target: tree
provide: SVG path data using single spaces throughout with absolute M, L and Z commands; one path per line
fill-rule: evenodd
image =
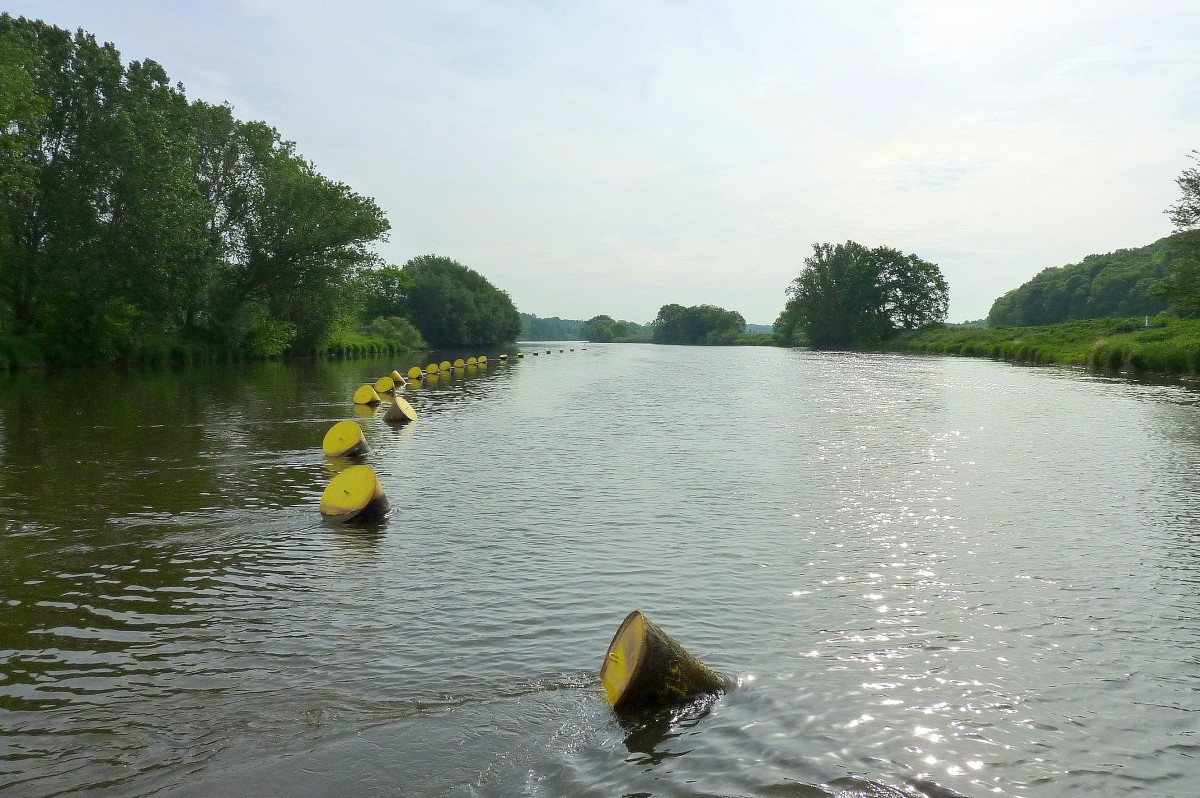
M 1173 238 L 1172 264 L 1170 274 L 1156 288 L 1157 295 L 1169 301 L 1174 312 L 1187 316 L 1200 316 L 1200 169 L 1195 167 L 1184 170 L 1176 181 L 1182 193 L 1180 201 L 1165 210 L 1179 234 Z M 1200 151 L 1193 151 L 1189 157 L 1200 164 Z
M 358 279 L 363 292 L 364 308 L 364 318 L 369 321 L 381 317 L 403 316 L 413 284 L 412 275 L 401 267 L 389 266 L 362 271 Z
M 447 348 L 498 345 L 514 342 L 520 329 L 520 317 L 508 294 L 496 288 L 481 274 L 449 258 L 430 254 L 411 259 L 403 267 L 411 282 L 404 315 L 414 323 L 424 339 L 435 347 Z
M 1200 168 L 1192 167 L 1183 171 L 1176 181 L 1182 193 L 1179 202 L 1165 210 L 1177 231 L 1193 230 L 1200 226 Z M 1200 150 L 1194 150 L 1188 157 L 1200 164 Z
M 727 345 L 736 343 L 745 328 L 745 321 L 741 314 L 711 305 L 700 305 L 688 307 L 672 303 L 661 307 L 653 325 L 653 343 L 695 345 Z
M 323 341 L 357 321 L 362 296 L 354 284 L 356 274 L 376 261 L 372 246 L 386 235 L 388 223 L 374 202 L 321 175 L 267 124 L 238 122 L 227 107 L 188 102 L 181 86 L 171 86 L 164 68 L 149 60 L 124 65 L 116 48 L 81 30 L 74 32 L 0 12 L 0 331 L 34 343 L 54 362 L 132 359 L 142 348 L 195 342 L 253 356 L 320 349 Z
M 617 336 L 617 323 L 612 317 L 605 315 L 598 315 L 586 321 L 581 329 L 583 339 L 593 342 L 612 342 Z
M 813 255 L 805 259 L 805 268 L 787 290 L 788 301 L 775 326 L 782 341 L 793 343 L 803 336 L 811 346 L 823 348 L 876 345 L 901 329 L 914 329 L 945 319 L 948 305 L 948 287 L 937 265 L 888 247 L 867 248 L 853 241 L 842 244 L 815 244 Z

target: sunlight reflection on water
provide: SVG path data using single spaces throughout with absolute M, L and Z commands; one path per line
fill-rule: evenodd
M 397 431 L 371 412 L 361 417 L 375 467 L 395 509 L 378 531 L 326 527 L 312 509 L 333 469 L 317 448 L 325 427 L 352 414 L 346 396 L 377 367 L 369 362 L 252 368 L 242 375 L 180 381 L 144 376 L 165 399 L 151 410 L 128 403 L 138 385 L 97 381 L 92 416 L 65 430 L 17 389 L 1 394 L 3 556 L 13 567 L 0 577 L 0 718 L 8 748 L 0 759 L 0 796 L 86 793 L 102 783 L 109 794 L 484 795 L 973 796 L 1008 794 L 1071 796 L 1142 790 L 1189 797 L 1198 777 L 1194 694 L 1200 637 L 1200 424 L 1194 393 L 978 361 L 756 350 L 598 346 L 455 377 L 408 392 L 419 421 Z M 604 706 L 595 671 L 620 617 L 638 607 L 737 686 L 718 701 L 629 727 Z M 40 500 L 54 482 L 79 486 L 63 506 Z

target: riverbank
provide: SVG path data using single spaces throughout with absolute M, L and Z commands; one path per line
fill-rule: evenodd
M 103 360 L 70 351 L 61 346 L 41 347 L 30 341 L 16 336 L 0 334 L 0 372 L 47 368 L 142 367 L 161 367 L 212 364 L 227 362 L 250 362 L 285 359 L 283 355 L 258 355 L 241 350 L 223 348 L 209 342 L 197 340 L 158 338 L 145 339 L 137 346 Z M 339 359 L 378 356 L 407 356 L 429 349 L 423 344 L 416 347 L 404 341 L 362 333 L 346 333 L 335 337 L 318 351 L 291 355 L 286 357 Z
M 1149 318 L 1148 327 L 1146 317 L 1079 320 L 1036 327 L 963 328 L 936 326 L 900 335 L 885 347 L 891 351 L 946 354 L 999 359 L 1015 362 L 1077 366 L 1100 370 L 1176 376 L 1200 376 L 1200 321 L 1158 316 Z

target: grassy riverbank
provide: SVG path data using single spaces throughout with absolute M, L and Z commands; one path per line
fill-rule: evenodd
M 1152 374 L 1200 376 L 1200 321 L 1157 316 L 1150 318 L 1148 328 L 1144 317 L 1123 319 L 1115 318 L 1081 320 L 1036 327 L 960 328 L 938 326 L 903 334 L 892 341 L 888 348 L 897 351 L 922 352 L 993 358 L 1019 362 L 1081 366 L 1099 370 Z

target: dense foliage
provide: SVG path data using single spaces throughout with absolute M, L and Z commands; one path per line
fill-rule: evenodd
M 644 338 L 651 335 L 653 330 L 648 326 L 622 320 L 615 320 L 607 315 L 599 315 L 590 319 L 583 324 L 580 335 L 586 340 L 596 342 L 609 342 Z
M 805 268 L 787 290 L 788 302 L 774 326 L 777 338 L 786 345 L 804 341 L 813 347 L 831 348 L 879 345 L 899 330 L 910 330 L 945 320 L 948 303 L 948 287 L 937 265 L 888 247 L 869 248 L 851 241 L 844 244 L 814 244 L 814 254 L 805 259 Z
M 81 31 L 73 33 L 40 22 L 0 16 L 0 335 L 25 341 L 55 360 L 113 361 L 156 350 L 192 347 L 252 356 L 316 350 L 353 325 L 358 314 L 351 285 L 357 272 L 372 264 L 371 246 L 385 236 L 389 225 L 374 201 L 322 176 L 267 124 L 236 121 L 228 107 L 188 101 L 181 86 L 172 86 L 163 68 L 150 60 L 123 65 L 118 50 Z
M 1182 193 L 1180 201 L 1166 210 L 1179 234 L 1172 238 L 1174 255 L 1169 274 L 1158 286 L 1158 295 L 1170 302 L 1173 311 L 1184 316 L 1200 316 L 1200 228 L 1200 169 L 1193 167 L 1184 171 L 1176 181 Z M 1191 159 L 1200 161 L 1199 153 L 1194 152 Z
M 521 326 L 519 336 L 523 340 L 541 341 L 572 340 L 582 340 L 581 330 L 584 324 L 582 320 L 563 319 L 556 317 L 540 318 L 534 314 L 520 313 Z
M 899 350 L 984 357 L 1023 362 L 1084 366 L 1098 370 L 1175 375 L 1200 375 L 1200 320 L 1185 320 L 1161 314 L 1146 322 L 1145 317 L 1075 320 L 1054 325 L 1030 327 L 968 328 L 937 325 L 897 337 L 888 346 Z
M 371 246 L 388 232 L 388 224 L 375 202 L 321 175 L 268 125 L 235 120 L 228 107 L 188 101 L 181 86 L 172 86 L 162 67 L 149 60 L 122 65 L 119 51 L 87 34 L 1 14 L 0 25 L 0 334 L 31 343 L 55 360 L 111 361 L 158 349 L 193 347 L 252 356 L 314 351 L 353 324 L 357 309 L 346 299 L 356 271 L 372 263 Z
M 661 307 L 653 324 L 652 342 L 662 344 L 708 345 L 729 345 L 738 343 L 746 325 L 744 319 L 740 313 L 723 309 L 712 305 L 700 305 L 687 307 L 677 304 L 669 304 Z
M 524 340 L 541 341 L 566 340 L 585 340 L 597 342 L 609 342 L 645 338 L 649 338 L 652 329 L 647 325 L 623 320 L 615 320 L 609 315 L 599 315 L 587 320 L 562 319 L 558 317 L 540 318 L 535 315 L 522 313 L 520 338 Z
M 1044 269 L 1028 282 L 998 298 L 988 314 L 988 326 L 1030 326 L 1052 324 L 1075 319 L 1154 315 L 1168 308 L 1159 286 L 1180 256 L 1176 237 L 1162 239 L 1148 246 L 1134 249 L 1123 249 L 1103 255 L 1089 255 L 1079 263 Z
M 1180 231 L 1197 229 L 1200 225 L 1200 168 L 1193 167 L 1184 170 L 1176 181 L 1181 193 L 1181 199 L 1174 205 L 1165 210 L 1176 230 Z M 1200 164 L 1200 151 L 1194 151 L 1189 157 Z
M 481 274 L 449 258 L 435 255 L 426 255 L 409 260 L 403 268 L 407 285 L 404 304 L 406 315 L 415 325 L 424 339 L 433 346 L 447 348 L 494 345 L 515 341 L 520 330 L 520 317 L 508 294 L 496 288 Z

